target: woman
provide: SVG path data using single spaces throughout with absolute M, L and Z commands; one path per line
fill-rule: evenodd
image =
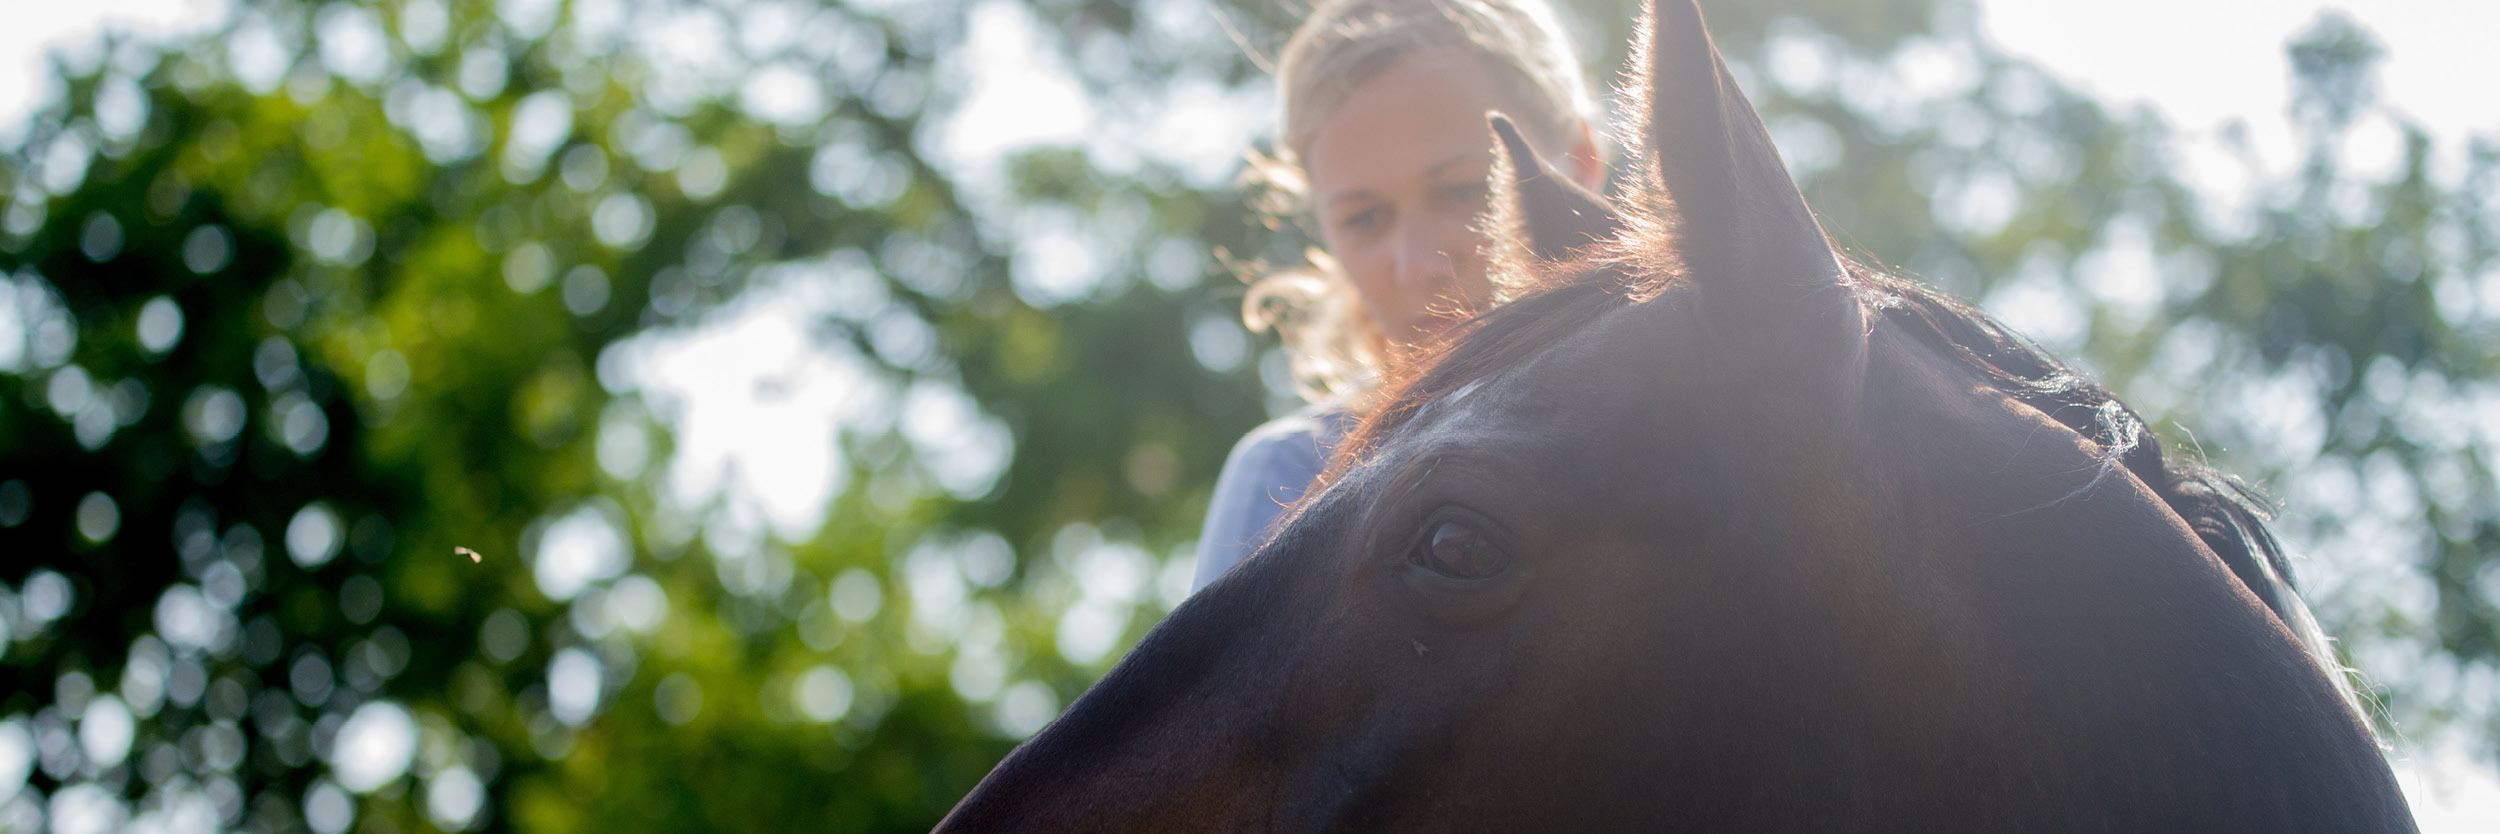
M 1596 190 L 1604 173 L 1588 120 L 1591 103 L 1577 60 L 1544 0 L 1338 0 L 1322 3 L 1287 42 L 1277 65 L 1281 120 L 1275 158 L 1254 160 L 1254 171 L 1287 211 L 1308 213 L 1320 235 L 1310 267 L 1257 279 L 1244 305 L 1251 325 L 1279 329 L 1310 407 L 1258 427 L 1234 447 L 1219 479 L 1200 538 L 1194 589 L 1209 584 L 1263 543 L 1278 515 L 1307 489 L 1354 418 L 1351 406 L 1381 369 L 1494 300 L 1475 227 L 1485 201 L 1493 156 L 1484 114 L 1503 111 L 1583 185 Z

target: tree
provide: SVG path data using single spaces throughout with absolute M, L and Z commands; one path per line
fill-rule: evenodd
M 1177 599 L 1208 488 L 1229 444 L 1285 397 L 1273 347 L 1240 330 L 1231 261 L 1294 261 L 1307 239 L 1244 208 L 1225 147 L 1183 153 L 1258 100 L 1256 56 L 1281 41 L 1295 10 L 1248 3 L 601 4 L 250 2 L 224 30 L 163 52 L 127 40 L 58 73 L 63 93 L 0 161 L 0 553 L 0 829 L 231 828 L 259 830 L 925 829 L 1019 737 L 1039 727 Z M 2473 701 L 2494 670 L 2492 406 L 2495 148 L 2477 146 L 2468 171 L 2441 173 L 2426 138 L 2407 132 L 2397 173 L 2365 178 L 2340 167 L 2339 142 L 2390 123 L 2370 102 L 2367 34 L 2329 19 L 2293 53 L 2311 97 L 2312 161 L 2296 182 L 2265 184 L 2235 213 L 2189 185 L 2172 136 L 2149 118 L 2115 115 L 1980 43 L 1957 5 L 1806 1 L 1710 7 L 1715 30 L 1817 206 L 1857 253 L 1990 301 L 2099 373 L 2162 427 L 2188 426 L 2220 462 L 2276 485 L 2329 616 L 2406 727 L 2493 719 Z M 1035 68 L 1064 75 L 1095 126 L 994 153 L 959 154 L 971 40 L 1027 32 Z M 1574 3 L 1597 78 L 1611 77 L 1631 2 Z M 721 401 L 812 431 L 720 428 Z

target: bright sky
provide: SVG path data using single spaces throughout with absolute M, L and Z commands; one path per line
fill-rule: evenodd
M 2488 45 L 2500 26 L 2500 3 L 2489 0 L 2105 0 L 2082 4 L 2011 0 L 1978 0 L 1980 30 L 2010 53 L 2035 60 L 2064 81 L 2121 107 L 2150 106 L 2195 141 L 2234 119 L 2247 122 L 2258 150 L 2272 163 L 2289 164 L 2290 132 L 2285 115 L 2291 83 L 2283 45 L 2327 8 L 2343 8 L 2377 36 L 2389 54 L 2380 69 L 2381 100 L 2401 118 L 2421 124 L 2456 159 L 2470 133 L 2500 139 L 2500 97 L 2491 87 L 2500 76 L 2500 52 Z M 159 37 L 195 30 L 223 18 L 230 0 L 76 0 L 15 3 L 0 34 L 0 145 L 14 141 L 31 109 L 53 94 L 45 55 L 58 50 L 83 67 L 98 60 L 96 34 L 107 25 Z M 972 102 L 945 146 L 950 155 L 984 157 L 1028 145 L 1070 141 L 1084 126 L 989 112 L 986 108 L 1066 101 L 1073 92 L 1067 71 L 1027 47 L 1031 17 L 990 3 L 975 26 L 989 65 L 976 68 Z M 2438 747 L 2401 756 L 2398 765 L 2427 831 L 2492 831 L 2500 824 L 2500 774 L 2452 749 Z M 1225 134 L 1198 143 L 1214 163 L 1228 165 L 1265 116 L 1264 110 L 1225 122 Z M 999 125 L 1032 125 L 1033 135 L 1012 135 Z M 1152 5 L 1174 9 L 1195 4 L 1166 2 Z M 783 428 L 806 434 L 807 425 Z
M 227 16 L 228 0 L 80 0 L 76 2 L 38 2 L 11 3 L 7 26 L 0 26 L 0 142 L 13 142 L 30 110 L 53 95 L 47 55 L 62 55 L 83 66 L 96 60 L 97 33 L 107 27 L 159 38 L 207 27 Z
M 2282 47 L 2328 9 L 2341 9 L 2358 20 L 2389 49 L 2380 68 L 2382 102 L 2445 138 L 2473 132 L 2500 136 L 2500 98 L 2490 87 L 2500 75 L 2500 52 L 2492 49 L 2492 35 L 2500 30 L 2500 3 L 2450 0 L 2358 0 L 2333 4 L 2319 0 L 2105 0 L 2084 4 L 2039 3 L 2022 0 L 1980 0 L 1981 31 L 2012 53 L 2035 59 L 2067 82 L 2109 101 L 2151 103 L 2182 129 L 2209 129 L 2234 116 L 2256 122 L 2280 121 L 2289 100 L 2291 75 Z
M 2278 174 L 2296 163 L 2287 113 L 2293 81 L 2283 46 L 2330 8 L 2343 10 L 2370 31 L 2387 51 L 2378 69 L 2380 101 L 2400 119 L 2418 123 L 2440 144 L 2433 158 L 2460 161 L 2468 134 L 2500 140 L 2500 97 L 2491 87 L 2500 76 L 2500 51 L 2491 47 L 2492 34 L 2500 31 L 2500 3 L 2447 0 L 2365 0 L 2335 4 L 2316 0 L 2102 0 L 2092 3 L 2043 3 L 2036 0 L 1979 0 L 1981 32 L 2010 53 L 2030 58 L 2067 83 L 2115 105 L 2153 107 L 2192 143 L 2208 142 L 2227 121 L 2243 120 L 2263 161 Z M 2429 742 L 2420 749 L 2398 750 L 2394 764 L 2424 832 L 2485 832 L 2500 830 L 2500 773 L 2448 742 Z
M 2400 121 L 2421 125 L 2434 139 L 2431 172 L 2449 183 L 2464 171 L 2468 134 L 2500 140 L 2500 97 L 2490 86 L 2500 75 L 2500 52 L 2490 47 L 2492 33 L 2500 32 L 2500 3 L 2487 0 L 2113 0 L 2084 4 L 1978 0 L 1980 31 L 2011 53 L 2033 59 L 2066 83 L 2119 106 L 2150 106 L 2181 133 L 2187 180 L 2223 206 L 2237 206 L 2246 198 L 2247 179 L 2226 173 L 2234 167 L 2197 164 L 2231 155 L 2220 152 L 2220 128 L 2235 119 L 2244 123 L 2257 160 L 2272 178 L 2296 171 L 2301 158 L 2287 114 L 2293 79 L 2283 47 L 2330 10 L 2340 10 L 2360 22 L 2386 50 L 2377 69 L 2380 103 L 2389 113 L 2364 116 L 2340 149 L 2348 170 L 2369 178 L 2393 175 L 2402 155 Z

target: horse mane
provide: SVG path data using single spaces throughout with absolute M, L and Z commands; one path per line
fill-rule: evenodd
M 2107 389 L 1975 307 L 1929 286 L 1852 262 L 1849 273 L 1862 285 L 1881 293 L 1880 314 L 1914 338 L 1982 376 L 1996 388 L 2091 440 L 2102 450 L 2103 474 L 2083 489 L 2088 491 L 2121 466 L 2153 490 L 2306 648 L 2357 715 L 2368 716 L 2349 669 L 2338 660 L 2334 647 L 2297 591 L 2286 551 L 2268 526 L 2276 507 L 2259 489 L 2192 456 L 2171 455 L 2135 411 Z
M 2137 413 L 2109 390 L 1971 304 L 1904 277 L 1846 259 L 1842 261 L 1871 317 L 1894 325 L 2014 398 L 2089 439 L 2101 450 L 2102 473 L 2076 494 L 2085 494 L 2123 467 L 2160 497 L 2307 649 L 2357 715 L 2370 715 L 2334 648 L 2297 592 L 2286 553 L 2268 525 L 2275 508 L 2261 490 L 2192 456 L 2171 455 Z M 1431 402 L 1516 364 L 1607 310 L 1654 297 L 1674 276 L 1637 277 L 1656 261 L 1622 250 L 1621 242 L 1582 249 L 1576 259 L 1510 266 L 1512 301 L 1470 317 L 1441 341 L 1391 369 L 1334 455 L 1321 480 L 1333 481 Z

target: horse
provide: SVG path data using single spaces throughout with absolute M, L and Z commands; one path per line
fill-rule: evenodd
M 2253 496 L 2202 463 L 2172 459 L 2119 400 L 1966 305 L 1837 256 L 1688 0 L 1654 0 L 1636 28 L 1628 91 L 1634 182 L 1614 201 L 1575 189 L 1500 115 L 1489 117 L 1498 162 L 1488 228 L 1509 301 L 1480 314 L 1391 387 L 1267 546 L 1176 610 L 1052 724 L 1017 748 L 938 825 L 938 832 L 1495 831 L 2403 832 L 2415 827 L 2379 745 L 2301 606 Z

